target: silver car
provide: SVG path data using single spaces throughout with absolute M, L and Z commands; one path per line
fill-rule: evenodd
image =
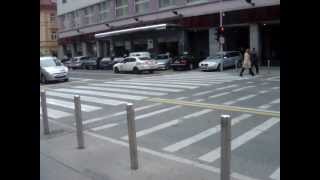
M 40 82 L 42 83 L 46 83 L 50 81 L 68 81 L 69 78 L 68 73 L 68 68 L 63 65 L 60 60 L 55 57 L 40 57 Z
M 169 54 L 160 54 L 156 56 L 155 60 L 156 60 L 159 67 L 159 69 L 161 69 L 166 70 L 170 68 L 170 63 L 172 60 L 172 59 Z
M 199 63 L 199 69 L 203 71 L 216 70 L 220 70 L 221 63 L 222 65 L 223 63 L 223 68 L 233 67 L 236 65 L 238 66 L 242 59 L 242 56 L 240 52 L 238 51 L 226 51 L 224 52 L 220 52 L 215 55 L 207 57 L 207 58 Z

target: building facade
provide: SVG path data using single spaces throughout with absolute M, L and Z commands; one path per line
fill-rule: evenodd
M 119 56 L 134 51 L 149 51 L 156 54 L 159 53 L 169 52 L 174 55 L 178 55 L 186 51 L 198 57 L 202 58 L 214 54 L 219 51 L 220 45 L 216 37 L 216 33 L 217 29 L 220 24 L 220 11 L 223 11 L 222 23 L 225 30 L 224 34 L 225 40 L 223 47 L 224 50 L 240 50 L 240 48 L 255 48 L 263 63 L 268 59 L 280 64 L 280 0 L 252 0 L 254 6 L 248 3 L 244 0 L 58 0 L 59 54 L 60 58 L 65 55 L 72 56 L 84 55 L 95 56 Z
M 57 39 L 58 29 L 56 18 L 57 10 L 56 1 L 54 0 L 40 0 L 40 56 L 49 55 L 57 55 L 58 45 Z

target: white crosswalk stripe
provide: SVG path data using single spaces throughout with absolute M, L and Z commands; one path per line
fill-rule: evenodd
M 231 145 L 231 150 L 234 150 L 239 147 L 251 140 L 276 124 L 280 121 L 279 118 L 270 118 L 270 119 L 254 128 L 250 130 L 238 137 L 232 140 Z M 203 155 L 198 158 L 199 160 L 209 162 L 213 162 L 218 159 L 220 158 L 220 147 L 217 148 Z
M 96 98 L 98 97 L 87 96 L 81 95 L 81 101 L 96 103 L 101 104 L 113 106 L 118 106 L 116 105 L 125 104 L 129 102 L 123 101 L 121 101 L 112 99 Z M 48 91 L 45 93 L 49 96 L 59 97 L 69 99 L 74 99 L 74 95 L 72 94 L 61 93 L 59 92 Z
M 146 86 L 150 86 L 165 87 L 178 88 L 193 89 L 198 88 L 198 86 L 190 86 L 180 85 L 176 85 L 164 84 L 160 82 L 159 84 L 159 82 L 155 83 L 144 83 L 128 82 L 122 82 L 116 81 L 118 82 L 105 82 L 103 83 L 114 84 L 122 84 L 137 85 Z
M 249 95 L 239 98 L 235 100 L 229 101 L 222 104 L 226 105 L 231 105 L 241 101 L 247 100 L 257 96 L 256 94 L 249 94 Z
M 54 105 L 59 106 L 70 109 L 74 109 L 74 102 L 72 102 L 60 100 L 48 98 L 46 99 L 47 103 L 47 104 L 51 104 Z M 100 107 L 92 106 L 91 105 L 81 104 L 81 107 L 82 111 L 87 112 L 95 111 L 103 108 Z
M 270 178 L 276 180 L 280 180 L 280 167 L 276 169 L 270 176 Z
M 173 152 L 179 151 L 179 150 L 191 145 L 216 133 L 220 132 L 220 125 L 218 125 L 214 127 L 201 132 L 193 136 L 175 143 L 164 148 L 163 149 L 164 151 Z M 240 122 L 241 121 L 246 119 L 252 116 L 253 115 L 247 114 L 244 114 L 232 119 L 231 124 L 232 126 Z
M 73 114 L 65 112 L 64 111 L 56 110 L 51 108 L 47 108 L 48 117 L 55 119 L 63 118 L 64 117 L 70 116 Z M 40 114 L 42 114 L 42 109 L 40 106 Z
M 210 98 L 215 98 L 220 97 L 231 93 L 229 92 L 222 92 L 224 93 L 220 93 L 210 96 L 208 97 Z
M 189 82 L 183 81 L 183 82 L 180 80 L 165 80 L 165 83 L 168 84 L 186 85 L 202 86 L 209 86 L 212 84 L 205 83 Z M 156 81 L 152 80 L 146 80 L 137 79 L 133 80 L 119 80 L 119 82 L 144 82 L 153 83 Z
M 193 118 L 198 117 L 207 113 L 211 112 L 213 110 L 209 109 L 206 109 L 193 113 L 190 114 L 174 120 L 157 125 L 151 128 L 146 129 L 139 131 L 136 133 L 136 137 L 140 137 L 158 131 L 172 126 L 182 122 L 183 120 Z M 128 141 L 128 136 L 124 136 L 120 138 Z
M 99 90 L 103 91 L 120 92 L 136 94 L 144 95 L 157 96 L 161 96 L 166 95 L 169 93 L 157 92 L 149 91 L 135 90 L 131 90 L 119 88 L 113 88 L 101 87 L 85 86 L 75 86 L 72 88 L 81 89 L 86 89 Z
M 136 100 L 142 100 L 147 98 L 146 96 L 128 95 L 127 94 L 111 93 L 97 91 L 81 90 L 69 88 L 70 89 L 62 88 L 58 88 L 60 89 L 56 89 L 53 91 L 66 92 L 67 92 L 75 94 L 75 93 L 78 94 L 92 95 L 97 96 L 101 96 L 115 98 L 123 99 Z
M 124 85 L 108 84 L 90 84 L 96 86 L 111 87 L 124 88 L 131 89 L 135 89 L 152 90 L 156 91 L 173 92 L 179 92 L 183 91 L 182 89 L 164 88 L 156 87 L 152 87 L 138 86 L 128 85 Z

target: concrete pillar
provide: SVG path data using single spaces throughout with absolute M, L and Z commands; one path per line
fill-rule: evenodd
M 188 51 L 188 46 L 189 48 L 188 43 L 187 32 L 183 30 L 183 32 L 182 30 L 179 36 L 179 54 L 183 54 L 183 52 Z
M 85 42 L 81 42 L 82 46 L 82 54 L 83 56 L 87 56 L 88 54 L 87 47 L 87 43 Z
M 216 39 L 215 32 L 216 34 L 217 28 L 215 27 L 211 28 L 209 30 L 209 55 L 211 56 L 217 53 L 218 51 L 219 53 L 219 43 Z
M 258 24 L 250 24 L 249 32 L 250 34 L 250 49 L 255 48 L 256 51 L 259 59 L 261 56 L 261 47 L 260 43 L 261 44 L 259 27 Z
M 109 45 L 110 51 L 109 49 L 110 55 L 111 57 L 115 55 L 114 48 L 114 44 L 112 39 L 110 39 L 109 42 L 110 42 Z
M 69 45 L 71 52 L 71 56 L 74 57 L 76 56 L 76 53 L 74 44 L 72 43 L 73 44 L 69 44 Z
M 96 43 L 96 47 L 97 57 L 100 57 L 102 55 L 101 52 L 101 44 L 99 40 L 97 40 Z
M 59 59 L 63 59 L 64 55 L 65 56 L 63 48 L 63 45 L 58 45 L 58 50 L 57 55 Z

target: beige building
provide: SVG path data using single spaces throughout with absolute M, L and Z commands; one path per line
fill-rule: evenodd
M 57 39 L 57 34 L 58 30 L 56 20 L 57 9 L 56 6 L 56 1 L 54 0 L 40 0 L 40 56 L 47 55 L 56 55 L 58 46 Z

